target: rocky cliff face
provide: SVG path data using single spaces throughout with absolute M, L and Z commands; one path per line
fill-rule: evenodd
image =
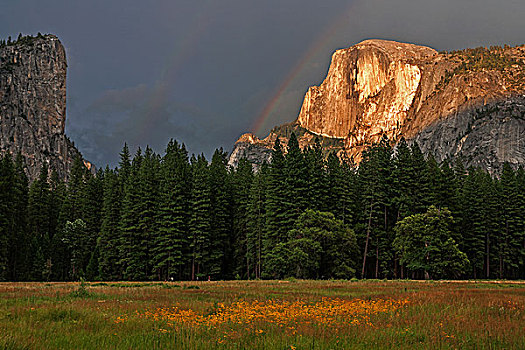
M 428 47 L 382 40 L 367 40 L 347 49 L 334 52 L 327 76 L 321 85 L 312 87 L 307 92 L 299 115 L 295 122 L 285 128 L 299 130 L 299 140 L 308 145 L 314 134 L 320 136 L 328 148 L 340 153 L 344 152 L 358 161 L 363 150 L 386 134 L 394 143 L 402 136 L 410 140 L 417 140 L 423 150 L 434 155 L 439 160 L 460 156 L 464 158 L 467 164 L 495 170 L 505 161 L 525 165 L 525 134 L 521 130 L 525 130 L 525 120 L 521 114 L 525 87 L 525 46 L 512 48 L 469 49 L 450 53 L 439 53 Z M 269 141 L 251 138 L 249 142 L 238 142 L 229 161 L 234 165 L 238 156 L 249 143 L 251 158 L 260 161 L 265 159 L 263 148 L 268 147 Z M 282 127 L 276 127 L 267 138 L 286 137 Z
M 50 170 L 56 170 L 61 178 L 65 178 L 72 164 L 73 157 L 80 154 L 64 133 L 66 114 L 66 75 L 67 65 L 65 51 L 58 38 L 52 35 L 41 36 L 36 37 L 24 37 L 13 43 L 4 44 L 0 46 L 0 153 L 9 152 L 13 154 L 20 152 L 25 158 L 29 179 L 35 179 L 38 175 L 43 162 L 48 162 Z M 91 166 L 87 161 L 86 165 Z

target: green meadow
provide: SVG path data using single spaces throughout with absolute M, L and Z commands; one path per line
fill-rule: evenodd
M 286 280 L 281 281 L 181 282 L 157 283 L 123 282 L 117 283 L 0 283 L 0 348 L 9 349 L 392 349 L 525 349 L 525 284 L 517 282 L 470 281 L 460 282 L 384 281 L 331 281 Z

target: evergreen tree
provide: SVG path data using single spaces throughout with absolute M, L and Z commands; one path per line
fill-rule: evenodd
M 203 154 L 196 157 L 192 157 L 191 161 L 192 179 L 190 231 L 191 267 L 191 280 L 201 279 L 206 276 L 209 271 L 207 264 L 208 256 L 210 254 L 211 244 L 210 240 L 211 236 L 211 229 L 210 216 L 211 212 L 210 193 L 210 186 L 208 164 Z
M 315 210 L 322 211 L 328 210 L 330 198 L 329 197 L 329 188 L 325 162 L 321 144 L 319 138 L 316 138 L 313 147 L 307 149 L 304 153 L 304 159 L 306 168 L 304 172 L 307 176 L 306 183 L 306 190 L 304 196 L 308 201 L 305 207 Z
M 414 182 L 412 195 L 414 208 L 417 213 L 422 213 L 426 211 L 426 209 L 431 203 L 429 176 L 427 165 L 424 155 L 416 141 L 411 145 L 411 154 L 413 174 L 413 178 Z
M 267 178 L 266 203 L 265 207 L 266 217 L 266 222 L 265 233 L 263 241 L 263 268 L 261 274 L 262 278 L 271 276 L 275 273 L 266 267 L 276 264 L 270 261 L 275 254 L 271 255 L 271 251 L 276 247 L 278 243 L 286 241 L 287 231 L 287 226 L 289 219 L 284 198 L 284 194 L 287 187 L 285 184 L 286 175 L 285 174 L 285 161 L 279 138 L 276 138 L 271 155 L 271 161 Z
M 10 280 L 27 280 L 29 272 L 29 266 L 27 263 L 27 258 L 29 255 L 28 246 L 29 248 L 27 229 L 27 217 L 28 195 L 28 179 L 24 169 L 24 161 L 22 156 L 19 152 L 15 159 L 15 185 L 14 189 L 15 195 L 15 201 L 13 204 L 14 216 L 14 226 L 10 262 Z
M 93 253 L 95 251 L 101 227 L 102 217 L 103 195 L 103 184 L 105 175 L 103 171 L 99 171 L 96 176 L 86 172 L 85 177 L 85 185 L 82 192 L 81 206 L 82 218 L 86 225 L 86 234 L 84 238 L 85 242 L 85 251 L 82 252 L 82 271 L 87 272 L 87 267 L 89 263 L 97 265 L 94 268 L 98 269 L 98 261 L 92 261 Z M 96 273 L 90 277 L 93 278 L 99 273 Z
M 117 280 L 122 278 L 122 272 L 119 268 L 118 264 L 120 259 L 119 248 L 120 237 L 119 222 L 121 211 L 122 192 L 121 191 L 122 187 L 120 183 L 118 174 L 114 171 L 106 167 L 103 186 L 102 220 L 100 234 L 97 242 L 97 246 L 99 253 L 99 271 L 98 273 L 102 280 Z
M 440 194 L 442 193 L 443 179 L 442 180 L 443 175 L 440 166 L 431 154 L 427 159 L 427 177 L 429 189 L 427 201 L 436 207 L 440 208 L 442 207 Z
M 14 166 L 10 154 L 6 154 L 0 161 L 0 281 L 4 281 L 8 279 L 9 275 L 9 255 L 11 234 L 14 224 L 14 212 L 12 204 L 14 201 L 15 192 L 13 190 L 15 182 L 15 173 Z
M 257 279 L 261 278 L 263 251 L 263 243 L 266 215 L 266 192 L 268 172 L 268 166 L 265 162 L 256 174 L 254 174 L 250 192 L 249 202 L 247 206 L 247 244 L 246 259 L 248 274 L 248 278 L 253 277 Z
M 82 218 L 83 214 L 82 210 L 83 200 L 83 194 L 85 194 L 85 177 L 87 170 L 81 157 L 78 154 L 74 159 L 69 178 L 66 195 L 61 210 L 59 220 L 59 227 L 64 228 L 67 221 L 73 221 L 77 219 Z
M 519 267 L 519 257 L 521 253 L 523 238 L 523 234 L 520 230 L 520 212 L 518 192 L 519 188 L 517 181 L 516 175 L 510 164 L 506 162 L 503 166 L 499 184 L 499 211 L 501 214 L 500 229 L 498 232 L 498 256 L 499 260 L 498 273 L 498 278 L 507 278 L 511 277 L 516 278 L 516 274 L 511 271 L 518 271 Z
M 67 248 L 61 240 L 61 234 L 62 228 L 59 223 L 60 219 L 61 210 L 67 194 L 67 190 L 65 182 L 59 178 L 57 173 L 54 169 L 51 174 L 50 183 L 49 218 L 49 248 L 44 251 L 41 256 L 44 263 L 44 278 L 47 280 L 63 280 L 67 279 L 67 275 L 69 268 L 69 262 L 63 258 L 68 256 Z
M 346 225 L 355 225 L 359 212 L 359 206 L 360 202 L 357 175 L 353 166 L 345 157 L 341 161 L 338 156 L 333 152 L 328 155 L 326 167 L 326 172 L 327 200 L 326 202 L 327 210 L 332 213 Z
M 226 276 L 227 271 L 232 271 L 231 267 L 233 248 L 231 245 L 230 234 L 232 229 L 231 214 L 230 192 L 227 168 L 226 153 L 221 149 L 215 151 L 209 168 L 210 194 L 210 206 L 211 211 L 210 220 L 210 240 L 211 246 L 207 261 L 209 276 L 215 279 L 221 276 L 230 278 L 233 276 Z
M 127 180 L 131 173 L 131 158 L 129 149 L 126 143 L 125 143 L 123 147 L 123 148 L 119 154 L 120 159 L 119 164 L 118 172 L 119 178 L 122 188 L 123 189 L 127 181 Z
M 394 191 L 394 196 L 392 201 L 396 211 L 396 219 L 399 220 L 407 216 L 414 214 L 414 192 L 416 191 L 415 184 L 415 176 L 412 158 L 412 153 L 405 139 L 402 137 L 397 146 L 394 160 L 395 166 L 393 179 Z
M 135 239 L 141 246 L 135 248 L 128 257 L 131 263 L 128 267 L 126 271 L 133 279 L 140 280 L 144 280 L 152 278 L 152 244 L 154 240 L 154 233 L 157 232 L 156 219 L 158 207 L 158 199 L 159 181 L 158 177 L 160 165 L 160 158 L 147 146 L 140 167 L 137 174 L 137 183 L 139 198 L 139 202 L 137 203 L 138 217 L 137 229 Z M 130 267 L 134 267 L 133 272 Z
M 48 178 L 48 168 L 46 163 L 44 163 L 40 172 L 39 178 L 32 183 L 29 191 L 28 206 L 28 219 L 29 241 L 31 244 L 29 259 L 32 263 L 30 274 L 29 278 L 33 280 L 41 280 L 44 268 L 42 259 L 50 254 L 52 250 L 50 236 L 50 192 Z
M 367 259 L 371 254 L 375 261 L 375 265 L 373 271 L 375 278 L 379 278 L 380 274 L 386 277 L 396 274 L 393 262 L 394 258 L 391 246 L 393 239 L 392 225 L 394 221 L 391 208 L 392 194 L 392 181 L 393 167 L 392 150 L 388 140 L 385 135 L 379 143 L 370 147 L 367 151 L 363 153 L 363 159 L 360 165 L 359 172 L 359 176 L 360 186 L 363 190 L 363 206 L 367 209 L 363 210 L 366 214 L 366 237 L 363 237 L 364 245 L 362 249 L 363 253 L 363 258 L 361 270 L 361 277 L 366 277 L 367 271 L 371 269 L 367 263 Z
M 159 279 L 166 280 L 170 277 L 182 278 L 182 270 L 189 235 L 189 206 L 191 183 L 189 159 L 184 145 L 180 145 L 175 141 L 171 140 L 168 144 L 165 155 L 162 160 L 160 171 L 161 176 L 160 185 L 160 201 L 157 218 L 157 234 L 155 238 L 153 252 L 153 269 Z
M 121 216 L 119 224 L 120 235 L 119 250 L 120 259 L 119 264 L 125 279 L 134 280 L 146 280 L 149 274 L 144 265 L 147 254 L 142 235 L 140 224 L 142 193 L 140 186 L 141 180 L 140 171 L 143 161 L 143 156 L 140 147 L 134 157 L 130 168 L 130 172 L 124 187 Z
M 86 233 L 86 223 L 81 219 L 76 219 L 74 222 L 67 221 L 63 230 L 63 236 L 62 241 L 68 249 L 70 258 L 70 276 L 73 280 L 77 280 L 85 275 L 85 271 L 83 270 L 84 256 L 85 252 L 88 248 L 86 243 L 89 242 L 85 239 Z
M 494 266 L 498 265 L 498 258 L 493 256 L 495 252 L 494 247 L 499 230 L 498 223 L 498 205 L 497 194 L 493 179 L 489 174 L 482 170 L 476 169 L 469 169 L 468 174 L 464 181 L 464 206 L 463 223 L 462 228 L 465 252 L 470 260 L 473 269 L 472 274 L 473 278 L 478 278 L 482 277 L 489 278 L 494 275 Z
M 436 195 L 437 201 L 441 207 L 446 207 L 450 209 L 453 216 L 459 211 L 458 204 L 455 200 L 455 196 L 458 191 L 457 183 L 454 172 L 447 160 L 445 160 L 441 165 L 441 181 L 438 186 Z
M 249 240 L 249 211 L 251 188 L 253 180 L 253 171 L 251 163 L 245 159 L 240 159 L 237 169 L 231 170 L 232 186 L 231 192 L 232 200 L 233 236 L 230 243 L 233 249 L 233 261 L 234 275 L 237 277 L 250 278 L 250 264 L 248 260 L 248 250 L 250 245 Z
M 122 150 L 119 155 L 120 156 L 119 167 L 112 171 L 107 166 L 103 183 L 103 192 L 102 215 L 101 230 L 97 245 L 99 248 L 99 274 L 102 279 L 107 280 L 118 280 L 123 278 L 125 257 L 124 253 L 126 244 L 122 235 L 123 204 L 125 201 L 125 191 L 131 173 L 131 165 L 129 149 L 125 142 Z
M 80 222 L 85 223 L 82 219 L 83 217 L 83 195 L 85 192 L 85 177 L 87 170 L 80 156 L 78 154 L 74 159 L 69 178 L 65 195 L 60 210 L 58 221 L 58 231 L 54 238 L 54 242 L 51 244 L 53 248 L 61 252 L 55 261 L 55 269 L 60 269 L 55 272 L 61 280 L 72 278 L 76 279 L 84 274 L 82 259 L 83 254 L 77 251 L 72 252 L 72 247 L 81 247 L 86 252 L 88 248 L 85 244 L 85 241 L 79 242 L 73 242 L 73 238 L 69 237 L 70 234 L 75 234 L 81 227 Z M 74 226 L 75 230 L 72 230 L 73 226 L 70 225 L 76 222 L 80 225 Z M 78 235 L 78 239 L 86 240 L 83 235 Z
M 516 222 L 517 241 L 521 242 L 520 244 L 521 248 L 517 256 L 513 257 L 518 263 L 517 278 L 521 279 L 525 278 L 525 170 L 521 165 L 516 172 L 516 184 L 517 188 L 516 193 L 516 206 L 517 211 Z
M 292 228 L 297 218 L 309 205 L 308 180 L 308 167 L 304 156 L 299 146 L 295 133 L 292 133 L 289 140 L 287 150 L 288 152 L 285 158 L 284 165 L 284 191 L 282 195 L 281 205 L 284 209 L 282 226 L 284 225 L 283 230 L 287 231 Z

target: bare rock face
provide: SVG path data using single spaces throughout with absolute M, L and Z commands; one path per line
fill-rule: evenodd
M 306 94 L 298 117 L 291 127 L 301 129 L 299 141 L 307 145 L 314 134 L 322 138 L 329 148 L 353 158 L 358 162 L 362 151 L 385 135 L 394 142 L 403 136 L 409 140 L 417 140 L 424 151 L 435 155 L 438 160 L 460 156 L 467 160 L 467 165 L 478 165 L 488 169 L 497 169 L 504 161 L 525 164 L 524 151 L 519 149 L 525 142 L 523 133 L 511 133 L 515 139 L 517 134 L 521 142 L 509 140 L 508 128 L 525 128 L 524 120 L 512 116 L 519 112 L 520 96 L 525 94 L 525 46 L 513 48 L 504 47 L 470 49 L 449 53 L 440 53 L 428 47 L 382 40 L 367 40 L 349 48 L 336 51 L 333 55 L 328 74 L 321 85 L 311 87 Z M 257 152 L 260 159 L 264 158 L 263 148 L 268 147 L 268 140 L 251 139 L 246 142 L 238 143 L 234 152 L 238 155 L 249 143 L 252 156 Z M 286 139 L 280 126 L 270 132 L 269 138 L 280 137 Z M 466 140 L 457 144 L 452 141 L 457 138 L 461 139 L 468 134 Z M 482 112 L 495 109 L 502 111 L 498 114 Z M 476 145 L 476 141 L 485 142 L 483 147 Z M 494 130 L 501 130 L 496 136 Z
M 450 116 L 445 119 L 436 122 L 415 135 L 412 141 L 417 141 L 423 152 L 435 155 L 438 162 L 448 159 L 460 158 L 470 166 L 481 167 L 496 175 L 506 161 L 515 165 L 525 165 L 525 96 L 514 96 L 502 101 L 486 105 L 478 109 L 469 110 Z
M 350 138 L 352 143 L 359 143 L 376 135 L 381 135 L 383 129 L 394 130 L 406 118 L 421 81 L 422 71 L 418 64 L 423 60 L 429 60 L 438 53 L 433 49 L 407 44 L 376 40 L 368 40 L 348 49 L 336 51 L 332 57 L 332 62 L 327 77 L 319 87 L 311 87 L 306 94 L 297 122 L 303 127 L 322 136 L 342 138 Z
M 271 149 L 274 144 L 270 144 L 269 139 L 264 142 L 251 133 L 245 133 L 237 141 L 228 161 L 228 166 L 236 167 L 241 159 L 245 158 L 257 167 L 266 161 L 269 161 L 271 157 Z
M 56 170 L 61 178 L 66 178 L 74 157 L 80 154 L 64 133 L 66 114 L 66 77 L 67 65 L 65 51 L 58 38 L 52 35 L 41 36 L 37 37 L 23 37 L 17 41 L 0 47 L 0 153 L 10 152 L 14 155 L 20 152 L 25 159 L 29 178 L 33 180 L 37 177 L 44 162 L 48 163 L 50 170 Z M 85 162 L 87 166 L 92 167 L 89 163 Z

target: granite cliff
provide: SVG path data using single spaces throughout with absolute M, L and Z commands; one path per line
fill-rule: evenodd
M 25 159 L 29 179 L 36 179 L 43 163 L 47 162 L 50 170 L 56 170 L 61 178 L 66 178 L 75 157 L 80 154 L 64 133 L 66 117 L 66 76 L 67 66 L 65 50 L 58 38 L 52 35 L 39 35 L 35 37 L 20 37 L 16 42 L 3 42 L 0 46 L 0 154 L 8 152 L 14 155 L 20 152 Z M 90 162 L 85 162 L 86 166 L 91 167 Z
M 294 122 L 274 128 L 266 139 L 260 140 L 251 134 L 243 135 L 237 142 L 230 158 L 230 164 L 234 166 L 243 155 L 257 164 L 269 158 L 268 150 L 277 136 L 285 141 L 292 131 L 296 133 L 302 146 L 310 145 L 315 137 L 320 137 L 326 150 L 345 153 L 359 162 L 362 150 L 386 134 L 393 143 L 403 137 L 410 141 L 416 140 L 426 154 L 432 154 L 439 160 L 462 157 L 468 166 L 480 166 L 494 172 L 506 161 L 516 164 L 525 164 L 525 46 L 480 48 L 440 53 L 428 47 L 383 40 L 366 40 L 347 49 L 337 50 L 333 55 L 327 75 L 321 85 L 308 88 L 298 117 Z

